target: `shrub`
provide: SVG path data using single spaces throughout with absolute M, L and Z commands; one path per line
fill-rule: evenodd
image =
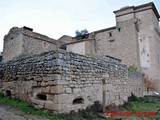
M 75 34 L 76 33 L 75 39 L 76 38 L 78 40 L 83 39 L 87 39 L 89 35 L 88 32 L 88 31 L 89 30 L 85 29 L 80 31 L 76 30 Z
M 137 67 L 133 66 L 129 66 L 128 69 L 129 72 L 136 72 L 137 71 Z

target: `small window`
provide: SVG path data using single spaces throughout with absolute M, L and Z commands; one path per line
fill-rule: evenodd
M 147 54 L 147 57 L 149 57 L 149 54 Z
M 112 32 L 109 32 L 109 37 L 112 37 Z
M 66 45 L 61 45 L 60 48 L 64 50 L 68 49 L 67 48 Z
M 36 97 L 36 99 L 41 100 L 47 100 L 47 96 L 43 94 L 38 94 Z
M 121 28 L 118 28 L 119 33 L 121 30 Z
M 11 97 L 11 91 L 10 90 L 6 90 L 6 96 Z
M 83 104 L 84 103 L 84 99 L 82 98 L 77 98 L 73 100 L 73 104 Z
M 140 39 L 140 42 L 142 42 L 142 39 Z

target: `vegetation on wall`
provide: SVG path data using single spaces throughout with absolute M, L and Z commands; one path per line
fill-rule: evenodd
M 133 66 L 129 66 L 128 69 L 129 72 L 137 72 L 137 66 L 136 68 L 133 64 Z
M 87 39 L 89 35 L 89 33 L 87 29 L 85 29 L 80 31 L 76 30 L 75 32 L 76 36 L 74 37 L 78 40 Z

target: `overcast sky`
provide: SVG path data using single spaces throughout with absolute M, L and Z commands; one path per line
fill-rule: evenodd
M 115 17 L 113 11 L 120 9 L 121 7 L 128 6 L 134 6 L 146 3 L 153 1 L 155 4 L 159 12 L 160 12 L 160 1 L 158 0 L 0 0 L 0 51 L 2 51 L 3 47 L 3 39 L 4 35 L 6 35 L 10 29 L 10 28 L 15 26 L 20 27 L 27 26 L 33 28 L 34 31 L 48 36 L 52 38 L 57 39 L 63 35 L 68 35 L 75 36 L 75 30 L 81 30 L 86 28 L 89 32 L 109 27 L 115 26 Z

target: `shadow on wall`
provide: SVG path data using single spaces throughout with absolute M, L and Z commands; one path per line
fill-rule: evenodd
M 2 58 L 3 52 L 0 52 L 0 62 L 2 62 Z

